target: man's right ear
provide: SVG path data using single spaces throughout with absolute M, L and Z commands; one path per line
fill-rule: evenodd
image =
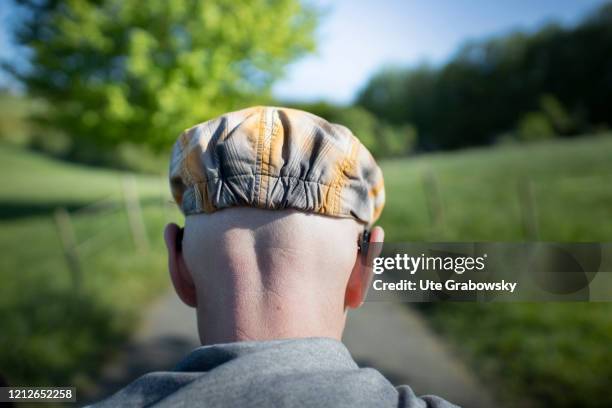
M 166 226 L 164 233 L 164 238 L 168 253 L 168 267 L 172 282 L 176 292 L 180 299 L 188 306 L 193 307 L 197 307 L 197 300 L 196 291 L 192 276 L 186 265 L 183 256 L 182 247 L 183 229 L 172 223 L 171 223 Z
M 362 245 L 358 255 L 347 285 L 345 296 L 345 308 L 357 308 L 361 306 L 366 299 L 368 290 L 372 280 L 372 262 L 374 258 L 379 256 L 382 250 L 382 245 L 384 241 L 384 230 L 378 226 L 371 229 L 368 245 Z

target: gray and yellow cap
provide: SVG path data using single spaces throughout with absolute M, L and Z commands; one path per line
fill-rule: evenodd
M 197 125 L 183 132 L 173 148 L 170 166 L 170 183 L 173 197 L 185 215 L 214 212 L 229 207 L 246 206 L 272 210 L 295 209 L 335 217 L 353 218 L 371 226 L 378 218 L 386 201 L 382 172 L 369 152 L 346 127 L 330 123 L 319 117 L 303 111 L 277 107 L 254 107 L 230 113 Z

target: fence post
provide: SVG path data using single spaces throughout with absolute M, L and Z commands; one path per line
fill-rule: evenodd
M 520 178 L 518 184 L 518 194 L 523 226 L 523 231 L 526 239 L 534 241 L 538 241 L 540 238 L 539 226 L 537 216 L 537 209 L 533 186 L 530 180 L 526 178 Z
M 426 203 L 429 214 L 433 232 L 439 237 L 444 235 L 444 212 L 438 183 L 434 173 L 429 169 L 423 173 L 422 180 Z
M 70 216 L 67 210 L 64 207 L 56 209 L 54 216 L 55 221 L 63 251 L 69 271 L 70 271 L 72 284 L 75 291 L 80 292 L 82 285 L 82 272 L 76 247 L 76 238 Z
M 122 182 L 124 202 L 127 213 L 131 235 L 136 248 L 140 251 L 147 251 L 149 248 L 149 244 L 146 231 L 146 228 L 143 220 L 142 213 L 135 180 L 133 176 L 126 176 Z

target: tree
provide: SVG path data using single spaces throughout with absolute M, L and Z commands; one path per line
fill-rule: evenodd
M 414 125 L 418 132 L 418 149 L 452 149 L 492 143 L 502 134 L 507 134 L 519 127 L 519 133 L 549 132 L 551 125 L 556 134 L 566 137 L 589 132 L 601 126 L 609 127 L 612 123 L 612 19 L 612 4 L 606 4 L 574 27 L 550 23 L 533 32 L 514 32 L 483 40 L 468 42 L 443 66 L 385 69 L 374 75 L 358 96 L 357 104 L 395 126 L 405 123 Z
M 77 139 L 112 146 L 128 141 L 161 149 L 167 147 L 183 129 L 211 117 L 256 101 L 265 101 L 274 80 L 283 74 L 285 65 L 314 48 L 314 32 L 317 20 L 317 11 L 294 0 L 119 0 L 20 0 L 30 15 L 16 34 L 17 41 L 32 51 L 31 68 L 25 70 L 12 67 L 12 71 L 25 84 L 29 94 L 42 97 L 49 102 L 49 110 L 42 120 Z

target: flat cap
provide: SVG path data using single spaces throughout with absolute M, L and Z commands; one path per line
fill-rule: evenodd
M 173 148 L 170 165 L 170 184 L 173 197 L 185 215 L 214 212 L 228 207 L 245 206 L 271 210 L 294 209 L 335 217 L 353 218 L 365 224 L 373 224 L 381 213 L 385 198 L 382 172 L 369 152 L 346 127 L 330 123 L 319 117 L 304 111 L 278 107 L 254 107 L 226 114 L 193 127 L 181 134 Z

